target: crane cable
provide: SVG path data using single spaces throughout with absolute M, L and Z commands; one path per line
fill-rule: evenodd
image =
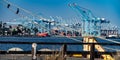
M 9 2 L 5 0 L 3 1 L 7 3 L 7 4 L 11 4 L 12 5 L 18 9 L 18 8 L 31 15 L 33 16 L 35 15 L 30 12 L 20 7 Z M 21 14 L 16 14 L 19 16 L 23 18 L 25 18 L 27 17 Z M 16 12 L 11 8 L 10 7 L 10 5 L 8 9 L 9 9 L 11 10 L 9 11 Z M 46 27 L 40 26 L 38 23 L 37 25 L 39 26 L 43 28 L 44 29 L 48 29 Z M 5 6 L 7 5 L 1 2 L 0 3 L 3 4 Z M 32 21 L 33 20 L 29 19 L 30 20 Z M 34 24 L 36 25 L 35 22 Z M 38 16 L 37 15 L 37 17 L 38 17 Z M 40 18 L 40 17 L 39 16 L 39 18 Z
M 11 3 L 12 2 L 10 2 L 6 0 L 4 0 L 5 2 L 14 6 L 20 9 L 34 17 L 40 18 L 39 19 L 44 21 L 45 18 L 42 17 L 32 13 L 32 12 L 29 11 L 16 5 Z
M 13 4 L 10 2 L 6 0 L 3 1 L 6 2 L 8 4 L 10 4 L 17 8 L 18 8 L 29 14 L 33 17 L 35 16 L 35 15 L 27 10 L 24 9 L 14 4 Z
M 21 14 L 17 14 L 19 17 L 25 18 L 27 17 Z M 10 9 L 10 5 L 8 9 L 12 12 L 14 13 L 15 12 L 11 7 Z M 0 3 L 5 6 L 7 5 L 1 2 Z M 9 4 L 8 2 L 7 4 Z
M 11 8 L 9 7 L 8 9 L 12 12 L 14 13 L 15 11 Z M 19 16 L 23 18 L 24 18 L 24 16 L 19 14 L 16 14 Z M 7 5 L 1 2 L 0 3 L 5 6 Z

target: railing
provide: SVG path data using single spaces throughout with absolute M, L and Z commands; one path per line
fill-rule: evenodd
M 43 45 L 63 45 L 63 46 L 62 50 L 63 56 L 61 57 L 64 57 L 66 55 L 78 54 L 82 54 L 84 56 L 88 54 L 90 54 L 90 60 L 94 60 L 96 54 L 101 54 L 99 55 L 106 54 L 112 54 L 110 53 L 116 54 L 116 51 L 112 52 L 103 52 L 95 51 L 95 45 L 105 45 L 116 46 L 120 46 L 120 44 L 111 43 L 65 43 L 51 42 L 17 42 L 13 41 L 15 42 L 9 41 L 0 41 L 0 44 L 30 44 L 32 48 L 31 51 L 0 51 L 0 54 L 32 54 L 32 60 L 37 60 L 37 57 L 35 57 L 37 53 L 38 54 L 53 54 L 53 52 L 60 53 L 58 52 L 62 52 L 60 51 L 36 51 L 37 46 L 34 45 L 40 45 L 38 44 Z M 89 44 L 91 47 L 91 51 L 67 51 L 67 46 L 70 45 L 88 45 Z

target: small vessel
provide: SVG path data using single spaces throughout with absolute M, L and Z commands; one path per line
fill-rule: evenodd
M 48 33 L 44 32 L 45 33 L 37 33 L 37 36 L 40 37 L 44 37 L 49 36 Z

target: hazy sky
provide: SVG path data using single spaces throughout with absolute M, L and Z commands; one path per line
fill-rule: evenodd
M 99 17 L 103 18 L 102 17 L 106 18 L 106 19 L 111 21 L 111 23 L 116 25 L 119 26 L 120 26 L 120 3 L 119 5 L 120 1 L 120 0 L 7 0 L 9 1 L 16 5 L 28 10 L 34 13 L 39 14 L 40 14 L 45 17 L 54 16 L 61 16 L 66 19 L 67 18 L 69 18 L 77 16 L 77 14 L 69 7 L 68 6 L 69 3 L 76 3 L 81 6 L 83 7 L 91 10 L 95 16 Z M 0 3 L 0 20 L 5 21 L 12 20 L 16 18 L 19 18 L 19 16 L 15 14 L 8 9 Z M 1 3 L 2 0 L 0 0 Z

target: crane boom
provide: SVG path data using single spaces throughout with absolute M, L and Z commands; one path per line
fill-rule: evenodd
M 77 12 L 81 14 L 79 14 L 80 16 L 78 17 L 81 17 L 82 23 L 82 36 L 100 36 L 101 30 L 101 24 L 103 23 L 107 23 L 107 21 L 102 19 L 98 18 L 92 14 L 91 10 L 81 7 L 78 5 L 74 3 L 69 5 L 72 9 L 79 11 Z

